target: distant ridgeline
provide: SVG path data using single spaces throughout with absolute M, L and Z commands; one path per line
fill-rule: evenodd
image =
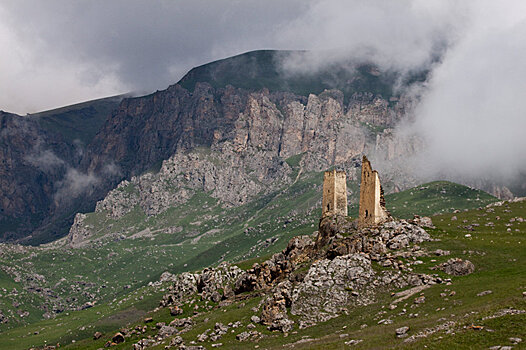
M 418 81 L 425 81 L 428 71 L 422 71 L 402 76 L 401 72 L 391 71 L 380 71 L 377 66 L 369 62 L 351 61 L 330 65 L 313 72 L 292 71 L 284 68 L 284 62 L 289 59 L 294 61 L 301 65 L 302 61 L 308 60 L 308 51 L 294 51 L 258 50 L 216 61 L 197 67 L 189 71 L 178 84 L 190 91 L 194 90 L 196 82 L 206 82 L 215 88 L 223 88 L 228 85 L 253 91 L 263 89 L 274 91 L 289 92 L 300 95 L 319 94 L 328 89 L 337 89 L 343 92 L 346 103 L 354 93 L 368 92 L 387 99 L 398 94 L 394 88 L 396 84 L 409 85 Z

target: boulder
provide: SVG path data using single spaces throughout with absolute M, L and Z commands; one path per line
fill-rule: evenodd
M 112 342 L 116 344 L 123 343 L 125 340 L 124 336 L 121 332 L 117 332 L 112 338 Z
M 176 305 L 172 307 L 170 307 L 170 314 L 171 316 L 175 316 L 179 315 L 183 313 L 183 309 Z
M 451 258 L 446 262 L 433 267 L 432 269 L 438 269 L 450 275 L 458 276 L 467 275 L 473 273 L 476 267 L 468 260 L 463 260 L 459 258 Z

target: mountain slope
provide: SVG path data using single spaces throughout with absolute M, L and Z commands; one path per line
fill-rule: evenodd
M 376 344 L 380 349 L 395 346 L 402 348 L 434 344 L 438 348 L 456 347 L 475 344 L 485 347 L 501 344 L 506 346 L 509 337 L 524 337 L 523 331 L 515 326 L 521 320 L 520 315 L 505 315 L 483 321 L 486 316 L 498 315 L 503 308 L 526 309 L 521 293 L 524 282 L 520 277 L 523 250 L 518 242 L 523 241 L 525 230 L 518 218 L 526 215 L 523 201 L 454 214 L 459 221 L 451 220 L 453 214 L 443 214 L 432 218 L 437 229 L 430 230 L 432 237 L 440 240 L 419 244 L 425 251 L 450 250 L 450 256 L 423 256 L 421 264 L 412 264 L 412 259 L 401 259 L 419 273 L 430 273 L 429 268 L 452 257 L 467 258 L 475 264 L 475 273 L 468 276 L 453 277 L 440 273 L 441 278 L 452 278 L 452 285 L 437 284 L 422 292 L 426 301 L 418 304 L 412 300 L 421 295 L 416 295 L 393 310 L 386 307 L 390 301 L 388 296 L 369 306 L 350 310 L 347 314 L 305 329 L 294 329 L 299 333 L 289 333 L 288 337 L 268 331 L 264 326 L 256 324 L 256 330 L 266 336 L 258 343 L 261 347 L 274 348 L 306 338 L 313 339 L 303 345 L 308 348 L 337 347 L 352 339 L 362 339 L 364 348 Z M 143 325 L 143 310 L 152 310 L 156 306 L 154 293 L 160 298 L 159 293 L 166 285 L 125 289 L 113 288 L 108 284 L 113 291 L 108 303 L 102 300 L 94 307 L 67 315 L 63 313 L 56 319 L 40 322 L 28 328 L 3 332 L 0 338 L 17 348 L 9 338 L 16 339 L 21 348 L 48 342 L 59 342 L 67 348 L 95 349 L 100 347 L 129 321 L 128 329 Z M 257 306 L 259 299 L 237 302 L 230 306 L 218 308 L 216 303 L 208 304 L 214 307 L 211 311 L 202 310 L 205 301 L 199 303 L 200 315 L 195 318 L 196 328 L 182 335 L 187 344 L 216 322 L 241 321 L 245 327 L 254 313 L 251 308 Z M 163 262 L 161 249 L 156 249 L 154 255 L 132 250 L 126 259 L 142 269 L 154 265 L 163 265 L 175 273 L 180 252 Z M 426 329 L 452 320 L 455 334 L 446 335 L 443 330 L 417 339 L 413 346 L 395 337 L 395 328 L 409 326 L 409 337 L 418 334 Z M 126 239 L 111 244 L 112 250 L 122 257 L 101 260 L 100 265 L 109 262 L 116 276 L 127 275 L 118 268 L 124 261 L 119 247 Z M 235 339 L 235 335 L 245 330 L 241 328 L 230 336 L 225 335 L 221 340 L 225 348 L 241 348 L 247 344 Z M 166 308 L 149 313 L 155 322 L 169 322 L 174 319 Z M 148 327 L 147 333 L 130 337 L 119 348 L 125 348 L 142 337 L 157 334 L 155 327 Z M 465 328 L 472 323 L 496 330 L 481 338 L 476 330 Z M 90 267 L 99 264 L 88 248 L 81 248 L 75 255 L 90 258 Z M 280 238 L 268 251 L 261 250 L 260 254 L 267 255 L 285 247 L 287 241 Z M 137 245 L 155 244 L 160 234 L 155 232 L 152 237 L 136 240 Z M 453 192 L 444 194 L 444 208 L 449 208 L 448 200 L 457 200 Z M 423 187 L 433 188 L 433 184 L 425 184 L 399 194 L 405 196 Z M 90 340 L 95 330 L 105 333 L 99 341 Z M 309 234 L 315 229 L 307 225 L 296 234 Z M 467 188 L 463 188 L 468 196 L 475 198 L 481 194 Z M 181 317 L 191 316 L 194 310 L 186 306 Z M 308 223 L 316 224 L 320 212 L 316 211 Z M 408 211 L 413 205 L 420 206 L 424 202 L 408 202 Z M 391 319 L 393 324 L 377 324 L 382 319 Z M 493 290 L 489 295 L 476 296 L 487 289 Z M 110 325 L 110 320 L 120 318 L 124 321 Z M 102 317 L 103 321 L 98 323 L 92 322 L 93 318 Z M 40 334 L 27 336 L 34 329 L 38 329 Z M 272 225 L 286 232 L 281 223 Z M 194 250 L 189 247 L 181 251 L 188 253 Z M 234 220 L 242 222 L 243 216 L 237 216 Z M 202 208 L 205 202 L 200 202 L 195 208 Z M 266 208 L 278 203 L 271 200 Z M 510 259 L 517 259 L 515 264 L 509 264 Z M 465 201 L 467 206 L 473 205 L 472 201 Z M 232 222 L 225 222 L 226 227 L 232 226 Z M 470 224 L 474 231 L 463 226 Z M 203 345 L 207 347 L 212 343 L 207 341 Z M 298 205 L 305 201 L 298 198 Z M 7 306 L 12 302 L 10 294 Z M 262 221 L 269 217 L 263 214 Z M 505 232 L 509 226 L 512 232 Z M 284 209 L 275 208 L 279 213 Z M 35 248 L 25 248 L 36 252 Z M 32 262 L 39 261 L 34 256 Z M 239 232 L 240 238 L 245 232 Z M 495 225 L 484 225 L 491 222 Z
M 85 145 L 89 144 L 107 118 L 111 113 L 127 95 L 119 95 L 85 102 L 47 111 L 31 114 L 29 118 L 35 119 L 44 130 L 60 134 L 68 143 L 80 142 Z
M 229 85 L 251 91 L 266 89 L 273 91 L 290 92 L 298 95 L 307 96 L 312 93 L 317 95 L 327 89 L 337 89 L 343 92 L 345 100 L 349 101 L 353 94 L 367 92 L 387 99 L 395 95 L 395 84 L 403 78 L 400 73 L 392 71 L 381 71 L 373 64 L 366 62 L 356 62 L 350 61 L 345 65 L 340 64 L 309 72 L 285 68 L 288 61 L 297 65 L 308 64 L 309 53 L 302 51 L 257 50 L 216 61 L 192 69 L 181 80 L 178 84 L 190 91 L 194 90 L 196 83 L 205 82 L 216 88 L 223 88 Z M 405 84 L 409 84 L 419 79 L 425 79 L 425 71 L 406 79 Z
M 24 117 L 0 111 L 0 175 L 2 179 L 0 183 L 0 241 L 23 238 L 38 228 L 45 228 L 46 242 L 62 236 L 69 226 L 76 211 L 92 209 L 92 203 L 74 199 L 89 193 L 89 182 L 93 177 L 80 171 L 79 165 L 87 146 L 91 141 L 111 110 L 117 106 L 124 96 L 116 96 L 25 116 Z
M 223 261 L 236 261 L 267 256 L 284 248 L 291 237 L 316 232 L 321 209 L 321 189 L 323 174 L 311 171 L 292 185 L 285 185 L 282 189 L 270 192 L 240 206 L 224 208 L 221 201 L 207 193 L 196 191 L 188 201 L 171 207 L 160 213 L 148 216 L 142 210 L 138 203 L 128 212 L 119 217 L 112 217 L 107 208 L 85 215 L 72 231 L 69 241 L 65 239 L 42 247 L 29 247 L 5 245 L 1 246 L 0 267 L 5 272 L 0 282 L 0 288 L 9 291 L 17 288 L 17 295 L 8 292 L 0 308 L 10 321 L 0 328 L 11 328 L 36 321 L 44 315 L 48 317 L 58 316 L 65 311 L 84 307 L 88 301 L 105 305 L 121 295 L 130 293 L 151 281 L 156 281 L 165 270 L 174 273 L 194 270 L 216 265 Z M 451 200 L 459 200 L 452 190 L 440 195 L 444 205 L 436 211 L 449 210 Z M 131 191 L 140 191 L 131 183 L 125 183 L 109 195 L 115 201 L 117 193 L 127 194 Z M 462 189 L 468 198 L 481 195 L 478 191 L 454 184 L 446 183 L 447 187 Z M 434 184 L 427 184 L 399 193 L 403 198 L 423 187 L 433 195 Z M 420 207 L 428 202 L 424 199 L 408 202 L 407 210 Z M 466 200 L 462 207 L 478 207 L 482 204 Z M 350 201 L 357 204 L 357 191 L 353 190 Z M 16 311 L 29 311 L 29 317 L 19 317 Z M 356 187 L 357 180 L 349 180 L 348 184 L 351 189 Z M 88 232 L 86 237 L 74 237 L 80 232 Z M 293 174 L 301 169 L 297 165 L 292 167 Z M 124 205 L 127 200 L 119 197 L 120 205 Z M 75 249 L 70 248 L 70 243 L 75 243 Z M 389 197 L 386 204 L 390 206 Z
M 318 168 L 340 164 L 351 158 L 366 136 L 372 142 L 376 133 L 393 126 L 403 115 L 408 102 L 393 89 L 394 84 L 400 87 L 399 74 L 395 72 L 382 72 L 367 63 L 354 62 L 345 71 L 335 67 L 312 74 L 287 73 L 282 70 L 280 62 L 286 55 L 302 55 L 296 52 L 254 51 L 192 69 L 178 84 L 147 96 L 132 98 L 119 97 L 98 100 L 37 114 L 22 118 L 33 126 L 35 136 L 28 138 L 35 142 L 19 149 L 20 138 L 4 137 L 3 141 L 14 151 L 3 155 L 0 172 L 13 174 L 5 182 L 5 186 L 15 190 L 3 192 L 0 232 L 3 239 L 23 237 L 32 234 L 24 240 L 33 244 L 48 242 L 65 234 L 72 221 L 72 212 L 89 210 L 123 179 L 129 179 L 159 165 L 175 153 L 189 151 L 197 147 L 212 147 L 220 143 L 229 142 L 262 148 L 283 159 L 305 152 L 318 158 L 328 151 L 329 156 Z M 58 168 L 47 171 L 30 165 L 31 172 L 39 179 L 27 179 L 23 176 L 26 166 L 6 166 L 31 156 L 46 166 L 51 162 Z M 16 209 L 10 202 L 20 202 L 35 208 L 31 211 Z M 327 149 L 334 146 L 328 138 L 340 134 L 336 152 Z M 329 124 L 333 130 L 322 128 L 321 132 L 326 138 L 317 137 L 317 128 Z M 349 154 L 345 154 L 347 139 L 351 141 Z M 273 129 L 265 130 L 268 124 Z M 328 88 L 337 89 L 324 92 Z

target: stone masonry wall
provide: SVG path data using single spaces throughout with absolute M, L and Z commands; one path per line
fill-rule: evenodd
M 348 216 L 346 180 L 346 172 L 333 170 L 324 172 L 323 196 L 322 205 L 322 217 L 333 215 L 337 215 Z
M 359 219 L 358 223 L 360 228 L 375 225 L 387 219 L 390 216 L 385 207 L 385 201 L 383 197 L 383 192 L 377 171 L 373 170 L 370 163 L 367 158 L 363 155 L 362 166 L 362 170 L 360 191 L 359 214 Z

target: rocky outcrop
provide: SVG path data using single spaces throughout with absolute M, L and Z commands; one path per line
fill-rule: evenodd
M 366 255 L 358 254 L 338 256 L 332 260 L 325 259 L 314 262 L 303 280 L 292 292 L 291 313 L 301 317 L 300 328 L 328 320 L 339 315 L 345 310 L 352 307 L 368 305 L 376 301 L 377 294 L 382 290 L 404 287 L 411 284 L 421 283 L 418 277 L 405 274 L 399 271 L 388 271 L 381 273 L 375 272 L 371 266 L 371 261 Z
M 71 227 L 67 238 L 67 242 L 73 247 L 78 247 L 82 246 L 82 243 L 92 236 L 92 232 L 89 225 L 85 223 L 86 215 L 87 214 L 77 213 L 75 217 L 74 221 Z
M 397 256 L 409 257 L 413 254 L 409 247 L 414 244 L 414 257 L 424 254 L 415 244 L 430 239 L 429 234 L 422 228 L 404 221 L 390 221 L 378 226 L 359 230 L 354 222 L 336 216 L 323 218 L 320 222 L 320 228 L 317 236 L 301 236 L 291 239 L 286 249 L 260 264 L 255 264 L 245 272 L 223 263 L 217 268 L 203 270 L 200 274 L 180 274 L 170 288 L 170 293 L 164 296 L 161 306 L 167 306 L 179 303 L 190 295 L 198 294 L 204 299 L 217 302 L 235 298 L 246 298 L 246 292 L 255 292 L 264 296 L 257 309 L 261 308 L 259 316 L 254 315 L 250 320 L 266 325 L 268 329 L 289 332 L 296 326 L 305 327 L 336 317 L 349 308 L 367 305 L 376 301 L 378 294 L 390 289 L 408 286 L 417 286 L 441 282 L 439 277 L 415 274 L 409 271 L 405 265 L 391 262 Z M 372 267 L 372 261 L 377 261 L 389 269 L 377 273 Z M 291 313 L 299 318 L 298 326 L 291 318 Z
M 166 294 L 161 302 L 161 306 L 167 306 L 176 303 L 184 297 L 199 293 L 203 299 L 210 300 L 216 302 L 229 297 L 233 295 L 232 290 L 233 285 L 243 271 L 236 266 L 229 265 L 225 262 L 214 268 L 210 268 L 204 269 L 201 273 L 195 274 L 185 272 L 174 277 L 175 281 L 169 289 L 170 293 Z
M 291 314 L 302 316 L 304 322 L 309 323 L 327 320 L 338 315 L 347 304 L 366 305 L 374 301 L 374 291 L 371 287 L 365 288 L 372 280 L 375 274 L 371 267 L 371 261 L 363 256 L 356 254 L 336 257 L 332 260 L 324 259 L 313 263 L 303 281 L 293 292 Z
M 447 261 L 434 267 L 434 269 L 438 269 L 450 275 L 458 276 L 467 275 L 473 273 L 475 269 L 475 267 L 471 261 L 458 258 L 452 258 Z

